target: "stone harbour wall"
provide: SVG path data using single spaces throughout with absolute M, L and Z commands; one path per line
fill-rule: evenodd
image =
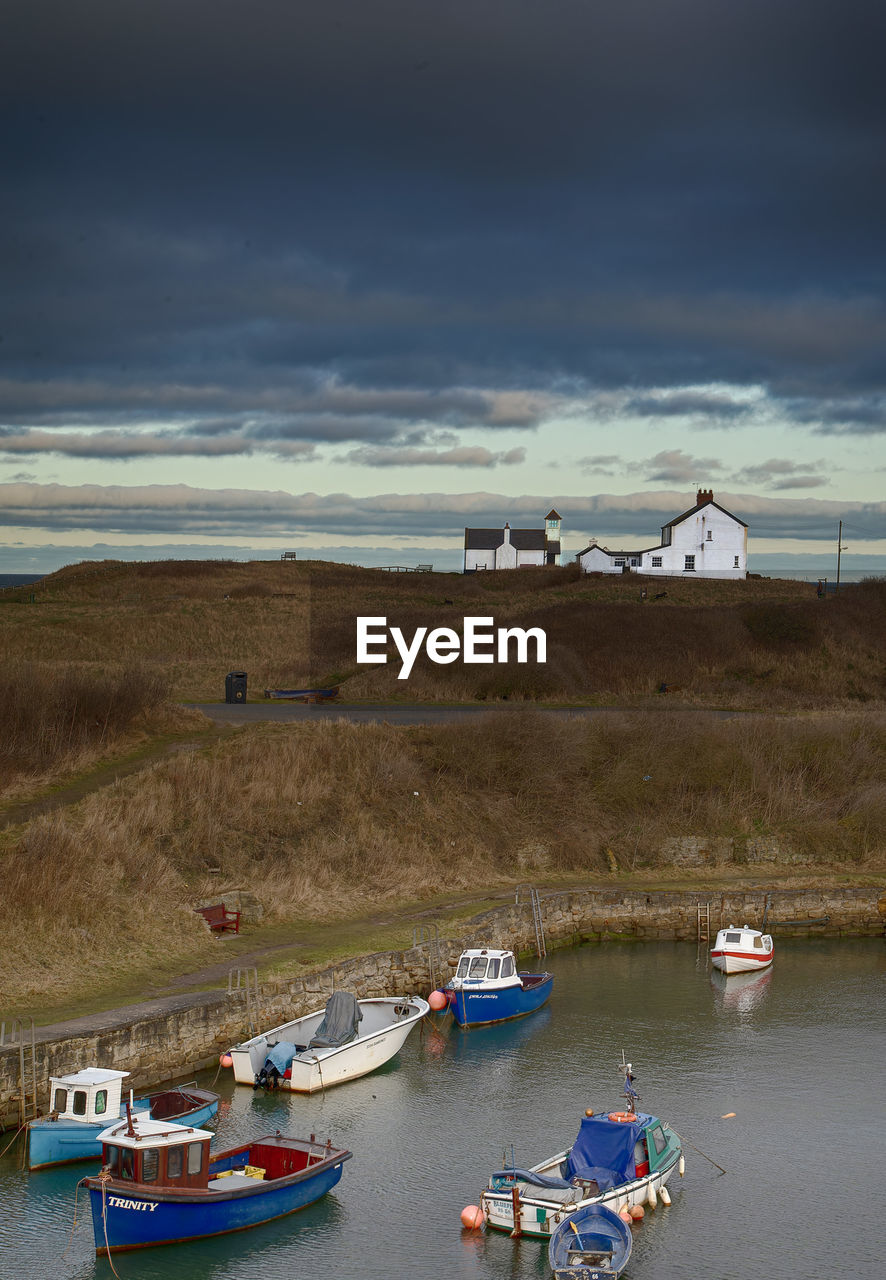
M 16 1128 L 20 1121 L 23 1062 L 28 1097 L 35 1081 L 38 1107 L 47 1107 L 49 1076 L 69 1073 L 87 1066 L 111 1067 L 132 1073 L 125 1084 L 139 1093 L 193 1075 L 196 1070 L 214 1067 L 226 1049 L 250 1035 L 322 1007 L 334 988 L 350 989 L 360 998 L 427 993 L 451 976 L 465 946 L 488 945 L 525 953 L 535 951 L 535 925 L 527 898 L 481 914 L 465 924 L 462 937 L 440 939 L 429 925 L 430 941 L 416 948 L 364 955 L 288 978 L 236 987 L 232 992 L 203 992 L 76 1020 L 64 1028 L 38 1030 L 32 1062 L 29 1028 L 22 1051 L 16 1026 L 5 1023 L 5 1043 L 0 1046 L 0 1127 Z M 598 888 L 545 893 L 538 898 L 547 949 L 611 939 L 697 941 L 697 905 L 709 903 L 711 939 L 719 928 L 729 924 L 765 925 L 777 937 L 814 935 L 835 937 L 883 936 L 886 919 L 886 892 L 870 888 L 810 890 L 642 891 Z

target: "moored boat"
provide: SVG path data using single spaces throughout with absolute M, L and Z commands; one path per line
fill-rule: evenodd
M 129 1072 L 102 1068 L 86 1068 L 72 1074 L 50 1077 L 50 1113 L 28 1122 L 28 1166 L 32 1171 L 60 1164 L 99 1158 L 101 1154 L 100 1133 L 112 1122 L 126 1114 L 121 1100 L 122 1082 Z M 131 1100 L 132 1112 L 157 1119 L 203 1126 L 217 1114 L 219 1099 L 217 1093 L 187 1084 Z
M 178 1243 L 246 1229 L 293 1212 L 320 1199 L 340 1180 L 343 1162 L 351 1157 L 350 1151 L 317 1142 L 313 1135 L 306 1141 L 277 1133 L 210 1156 L 210 1131 L 156 1121 L 140 1115 L 131 1115 L 101 1133 L 104 1167 L 101 1174 L 81 1180 L 89 1192 L 96 1253 L 110 1253 L 169 1243 Z
M 629 1228 L 619 1215 L 603 1204 L 589 1204 L 577 1210 L 558 1225 L 551 1236 L 548 1257 L 554 1280 L 616 1280 L 626 1266 L 632 1250 L 632 1236 Z
M 774 956 L 774 946 L 771 936 L 745 926 L 737 927 L 732 925 L 718 931 L 713 948 L 710 953 L 712 964 L 718 969 L 728 974 L 732 974 L 760 970 L 772 963 Z
M 519 1236 L 549 1237 L 568 1216 L 589 1204 L 602 1204 L 614 1211 L 645 1205 L 654 1206 L 674 1171 L 683 1172 L 682 1142 L 677 1134 L 659 1118 L 636 1108 L 639 1096 L 633 1086 L 632 1064 L 623 1064 L 627 1110 L 597 1113 L 589 1109 L 582 1118 L 579 1133 L 571 1146 L 527 1169 L 512 1167 L 493 1173 L 479 1200 L 487 1226 Z
M 325 1008 L 275 1027 L 229 1049 L 236 1083 L 310 1093 L 372 1072 L 395 1056 L 413 1029 L 429 1011 L 429 1004 L 418 996 L 378 998 L 359 1000 L 350 992 L 337 991 L 332 994 Z
M 550 972 L 534 973 L 518 972 L 512 951 L 489 948 L 473 948 L 462 952 L 454 977 L 440 989 L 448 1008 L 459 1026 L 472 1027 L 522 1017 L 543 1006 L 550 996 L 554 977 Z

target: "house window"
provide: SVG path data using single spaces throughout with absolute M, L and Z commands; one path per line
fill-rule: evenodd
M 624 557 L 620 558 L 615 558 L 613 562 L 615 567 L 624 567 L 626 562 Z
M 735 554 L 734 559 L 734 567 L 737 568 L 739 567 L 739 556 Z
M 695 554 L 685 554 L 684 572 L 695 571 Z
M 547 528 L 554 531 L 557 527 L 559 522 L 554 519 L 549 519 L 547 522 Z
M 712 541 L 712 532 L 713 531 L 709 530 L 707 532 L 706 539 L 708 542 Z
M 640 564 L 638 558 L 631 558 L 630 562 L 631 566 L 636 567 Z
M 651 562 L 653 568 L 658 568 L 662 567 L 662 556 L 653 556 Z

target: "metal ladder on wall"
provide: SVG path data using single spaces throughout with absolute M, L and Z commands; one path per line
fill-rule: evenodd
M 706 943 L 710 941 L 710 903 L 699 903 L 697 905 L 697 941 Z
M 251 1035 L 256 1035 L 256 1019 L 258 995 L 258 987 L 257 966 L 242 968 L 232 968 L 228 974 L 228 986 L 227 993 L 228 997 L 243 995 L 245 1001 L 247 1024 Z
M 35 1023 L 32 1017 L 26 1021 L 20 1018 L 13 1019 L 10 1024 L 9 1036 L 7 1039 L 6 1021 L 0 1022 L 0 1047 L 19 1048 L 19 1113 L 21 1126 L 38 1116 L 37 1099 Z
M 539 894 L 536 888 L 528 884 L 518 885 L 515 892 L 515 903 L 520 906 L 521 900 L 521 894 L 525 892 L 528 897 L 528 904 L 531 909 L 537 956 L 540 960 L 546 956 L 546 946 Z
M 422 924 L 413 926 L 413 949 L 422 949 L 427 946 L 428 958 L 429 978 L 431 990 L 435 990 L 439 984 L 438 980 L 440 965 L 439 932 L 438 927 L 435 923 L 431 925 Z

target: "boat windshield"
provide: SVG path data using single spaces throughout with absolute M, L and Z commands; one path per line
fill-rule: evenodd
M 486 976 L 487 964 L 486 957 L 474 957 L 471 961 L 468 973 L 468 976 L 473 979 L 481 979 Z
M 462 979 L 467 976 L 470 963 L 470 958 L 466 956 L 462 956 L 459 962 L 456 977 Z

